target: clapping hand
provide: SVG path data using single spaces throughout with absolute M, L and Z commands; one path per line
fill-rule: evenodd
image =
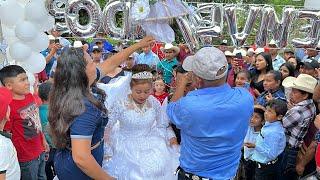
M 265 97 L 266 101 L 268 102 L 274 99 L 271 93 L 269 92 Z

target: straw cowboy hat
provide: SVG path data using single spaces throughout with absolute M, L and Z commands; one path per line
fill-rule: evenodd
M 160 48 L 160 49 L 163 53 L 165 50 L 171 50 L 175 51 L 175 54 L 179 54 L 180 50 L 180 48 L 176 46 L 174 46 L 170 43 L 166 43 L 165 46 Z
M 288 77 L 283 80 L 282 85 L 287 88 L 292 88 L 297 89 L 307 92 L 314 94 L 314 90 L 317 84 L 317 80 L 313 77 L 309 75 L 305 74 L 300 74 L 297 78 L 293 77 Z

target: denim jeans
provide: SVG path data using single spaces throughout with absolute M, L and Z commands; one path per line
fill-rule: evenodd
M 281 173 L 282 171 L 281 179 L 286 180 L 297 180 L 298 178 L 298 176 L 296 170 L 296 160 L 299 149 L 297 148 L 289 148 L 287 145 L 284 151 L 281 155 Z
M 21 180 L 46 180 L 45 167 L 45 153 L 43 153 L 37 158 L 27 162 L 22 162 L 18 164 L 20 164 L 21 174 Z

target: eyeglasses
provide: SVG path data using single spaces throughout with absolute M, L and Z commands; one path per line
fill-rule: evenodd
M 172 51 L 165 51 L 166 54 L 173 53 L 175 52 Z

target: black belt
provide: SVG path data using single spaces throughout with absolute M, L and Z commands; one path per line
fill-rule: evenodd
M 275 164 L 278 160 L 278 158 L 276 158 L 276 159 L 267 163 L 262 163 L 256 162 L 257 164 L 257 168 L 260 169 L 264 167 L 268 167 L 267 166 Z
M 181 174 L 181 175 L 186 177 L 191 180 L 211 180 L 213 179 L 207 178 L 200 176 L 190 173 L 186 172 L 179 166 L 176 171 L 175 174 Z

